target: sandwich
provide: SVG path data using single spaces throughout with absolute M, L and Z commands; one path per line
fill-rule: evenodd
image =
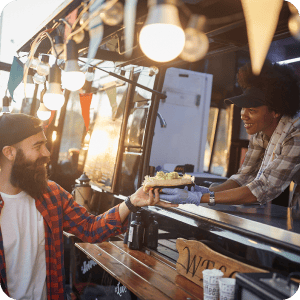
M 195 185 L 194 182 L 195 177 L 187 174 L 183 174 L 183 176 L 181 176 L 176 172 L 165 173 L 162 171 L 158 171 L 156 175 L 152 177 L 147 175 L 142 185 L 143 185 L 143 189 L 147 194 L 151 188 L 159 188 L 159 191 L 160 189 L 169 187 L 170 188 L 183 188 L 186 186 L 190 187 Z

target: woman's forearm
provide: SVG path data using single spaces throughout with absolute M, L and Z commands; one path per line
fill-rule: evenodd
M 216 204 L 229 204 L 233 205 L 246 204 L 256 203 L 257 202 L 257 198 L 253 195 L 248 187 L 244 186 L 221 191 L 215 191 L 215 200 Z M 209 194 L 204 194 L 201 199 L 201 203 L 208 203 L 209 201 Z
M 240 187 L 240 185 L 236 182 L 232 180 L 228 179 L 230 180 L 228 180 L 221 184 L 219 184 L 215 186 L 209 188 L 211 192 L 212 191 L 216 192 L 228 190 Z

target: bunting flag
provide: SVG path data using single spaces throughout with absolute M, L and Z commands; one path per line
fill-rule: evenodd
M 44 124 L 44 129 L 47 129 L 53 120 L 55 116 L 56 112 L 55 110 L 51 110 L 51 115 L 49 119 L 47 124 L 45 126 Z
M 131 57 L 133 49 L 134 44 L 136 16 L 137 2 L 137 0 L 127 0 L 125 1 L 124 12 L 124 17 L 125 45 L 125 56 L 127 57 Z
M 14 102 L 16 102 L 13 97 L 14 92 L 18 85 L 22 82 L 23 78 L 23 74 L 24 66 L 23 64 L 18 58 L 14 56 L 13 63 L 12 63 L 9 77 L 8 84 L 8 89 L 11 96 Z
M 78 8 L 77 8 L 73 10 L 65 19 L 71 26 L 74 24 L 77 18 Z M 65 25 L 64 34 L 64 39 L 65 41 L 70 33 L 71 35 L 72 30 L 69 26 Z
M 252 70 L 255 75 L 259 75 L 260 73 L 266 57 L 276 29 L 280 14 L 283 3 L 283 0 L 243 0 L 241 1 L 245 18 L 248 38 Z
M 89 129 L 90 117 L 90 107 L 93 94 L 94 93 L 86 93 L 84 94 L 79 94 L 80 98 L 80 102 L 82 113 L 82 114 L 84 121 L 87 133 Z
M 88 51 L 87 60 L 85 64 L 82 68 L 82 71 L 86 72 L 92 60 L 96 55 L 99 46 L 102 40 L 103 35 L 104 31 L 104 26 L 101 18 L 99 14 L 97 14 L 93 17 L 92 17 L 89 23 L 89 46 Z M 93 15 L 101 6 L 104 2 L 104 0 L 95 0 L 91 6 L 90 7 L 89 11 L 90 15 Z
M 114 117 L 116 113 L 118 107 L 116 99 L 116 94 L 117 96 L 116 89 L 116 82 L 114 81 L 112 82 L 111 82 L 104 84 L 104 88 L 107 95 L 109 99 L 112 110 L 112 117 L 114 120 Z

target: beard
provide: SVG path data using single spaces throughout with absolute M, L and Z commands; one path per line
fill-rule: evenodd
M 19 188 L 28 193 L 31 197 L 35 198 L 39 198 L 46 191 L 48 178 L 46 164 L 50 161 L 49 157 L 41 157 L 33 162 L 27 159 L 26 158 L 22 149 L 18 149 L 17 152 L 14 164 L 13 163 L 11 174 L 10 181 L 13 186 Z

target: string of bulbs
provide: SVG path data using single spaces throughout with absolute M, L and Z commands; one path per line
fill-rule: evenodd
M 36 70 L 33 80 L 37 84 L 44 84 L 44 88 L 39 111 L 43 112 L 44 118 L 51 115 L 50 111 L 60 109 L 65 102 L 62 87 L 71 91 L 81 90 L 86 81 L 92 82 L 94 69 L 90 67 L 90 61 L 86 62 L 84 66 L 78 66 L 78 52 L 77 45 L 83 41 L 85 30 L 92 30 L 91 25 L 96 18 L 101 21 L 96 25 L 104 27 L 102 21 L 107 25 L 114 26 L 120 23 L 124 16 L 125 47 L 124 56 L 130 56 L 133 48 L 133 37 L 132 29 L 135 24 L 135 19 L 137 0 L 125 0 L 125 7 L 119 0 L 92 0 L 83 2 L 81 11 L 72 26 L 64 19 L 58 20 L 51 28 L 40 33 L 33 42 L 24 70 L 24 88 L 26 94 L 26 79 L 30 68 Z M 168 62 L 178 57 L 189 62 L 194 62 L 203 58 L 207 53 L 209 46 L 209 40 L 204 31 L 206 24 L 218 24 L 241 18 L 241 13 L 226 17 L 207 20 L 206 16 L 192 14 L 181 0 L 148 0 L 148 15 L 139 34 L 139 45 L 144 54 L 152 60 L 159 62 Z M 46 37 L 51 41 L 51 53 L 55 58 L 55 62 L 50 68 L 48 55 L 42 54 L 40 61 L 35 54 L 38 47 Z M 57 36 L 52 39 L 50 34 L 63 22 L 72 31 L 63 42 L 62 36 Z M 300 22 L 298 14 L 290 7 L 293 17 L 289 22 L 298 25 L 297 29 L 289 29 L 294 36 L 300 35 Z M 183 31 L 179 18 L 179 11 L 180 7 L 189 19 L 187 26 Z M 46 89 L 46 77 L 48 77 L 48 89 Z

